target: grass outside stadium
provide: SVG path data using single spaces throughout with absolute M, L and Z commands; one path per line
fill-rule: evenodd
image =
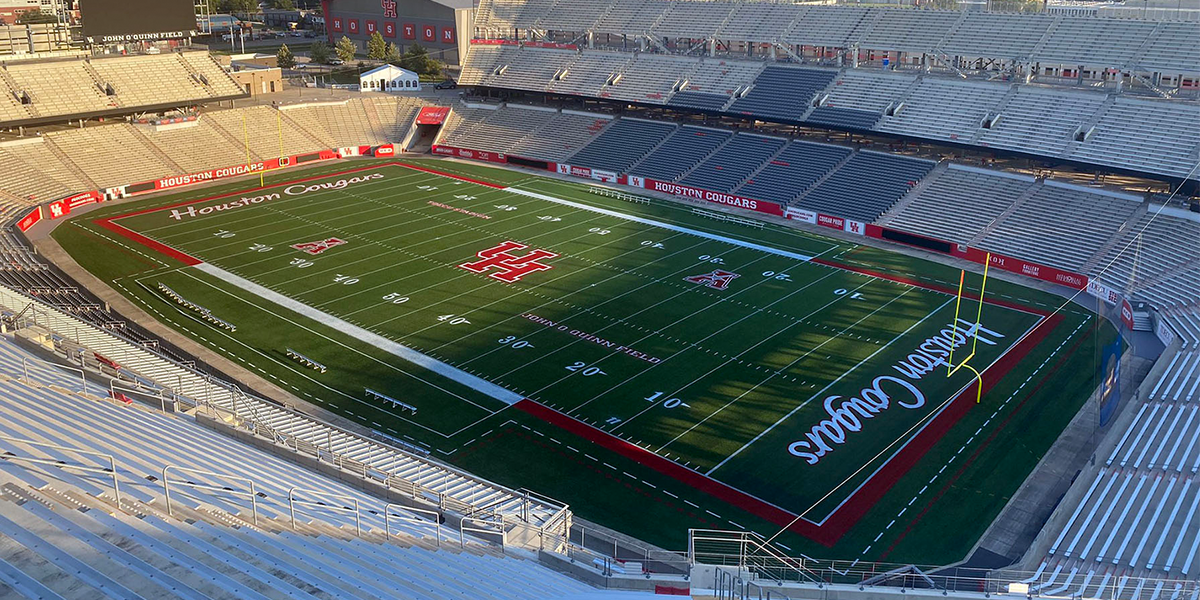
M 963 559 L 1097 385 L 1096 363 L 1116 331 L 1092 314 L 1052 294 L 993 279 L 979 307 L 979 276 L 967 274 L 968 298 L 956 306 L 957 268 L 771 224 L 761 229 L 704 218 L 689 206 L 663 202 L 637 204 L 589 193 L 588 186 L 507 170 L 440 160 L 341 163 L 269 174 L 263 189 L 256 178 L 98 207 L 59 226 L 52 235 L 77 262 L 170 328 L 262 374 L 296 397 L 428 449 L 432 456 L 513 487 L 524 487 L 568 503 L 577 515 L 667 548 L 683 549 L 688 528 L 752 530 L 768 537 L 792 523 L 775 541 L 789 554 L 942 565 Z M 951 350 L 983 373 L 985 392 L 977 405 L 973 374 L 962 368 L 949 377 L 944 357 Z M 400 357 L 419 351 L 423 366 Z

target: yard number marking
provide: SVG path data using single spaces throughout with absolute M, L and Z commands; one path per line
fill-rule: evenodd
M 671 409 L 682 406 L 689 409 L 690 405 L 682 401 L 678 398 L 669 398 L 661 402 L 661 405 L 665 408 Z M 663 391 L 658 391 L 644 399 L 650 403 L 656 403 L 660 397 L 664 395 Z
M 514 349 L 532 348 L 534 347 L 530 342 L 523 340 L 517 340 L 516 336 L 512 336 L 510 335 L 498 340 L 498 343 L 504 346 L 510 347 Z
M 570 365 L 566 366 L 565 369 L 572 372 L 577 372 L 586 377 L 597 375 L 607 375 L 607 373 L 595 366 L 588 366 L 584 361 L 575 361 Z

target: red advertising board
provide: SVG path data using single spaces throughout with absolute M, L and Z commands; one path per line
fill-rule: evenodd
M 502 163 L 507 163 L 505 155 L 499 153 L 459 148 L 447 146 L 435 145 L 431 151 L 435 154 L 449 156 L 454 156 L 464 158 L 489 162 Z
M 36 206 L 24 217 L 17 223 L 18 228 L 23 232 L 27 231 L 43 219 L 42 206 Z
M 271 160 L 216 169 L 190 174 L 167 177 L 155 181 L 151 191 L 155 191 L 176 188 L 212 180 L 256 173 L 266 170 L 278 168 L 280 161 L 276 158 Z
M 651 179 L 644 179 L 644 185 L 645 189 L 687 198 L 705 201 L 782 217 L 784 213 L 784 207 L 776 203 L 752 199 L 736 195 L 709 191 L 676 183 L 664 182 Z
M 387 144 L 374 147 L 373 156 L 378 157 L 390 157 L 395 155 L 395 148 L 393 144 Z
M 449 113 L 450 107 L 433 106 L 421 107 L 415 123 L 421 125 L 438 125 L 443 124 Z
M 70 205 L 66 199 L 62 199 L 48 204 L 47 207 L 49 219 L 57 219 L 67 216 L 70 212 Z
M 816 224 L 833 229 L 844 230 L 845 226 L 845 221 L 843 218 L 821 214 L 817 214 Z
M 73 210 L 81 206 L 89 204 L 102 202 L 103 198 L 99 192 L 95 191 L 90 191 L 73 195 L 63 200 L 67 203 L 69 209 Z
M 1133 312 L 1131 304 L 1126 300 L 1122 300 L 1121 305 L 1120 315 L 1122 322 L 1129 330 L 1133 330 L 1134 323 Z

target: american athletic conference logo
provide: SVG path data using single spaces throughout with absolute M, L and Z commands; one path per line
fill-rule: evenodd
M 533 250 L 523 256 L 515 256 L 510 252 L 527 249 L 527 245 L 510 240 L 488 249 L 480 251 L 476 254 L 482 260 L 460 264 L 458 267 L 476 273 L 484 273 L 494 269 L 487 276 L 508 283 L 513 283 L 520 280 L 524 276 L 534 272 L 551 269 L 553 266 L 539 261 L 557 258 L 559 254 L 541 249 Z

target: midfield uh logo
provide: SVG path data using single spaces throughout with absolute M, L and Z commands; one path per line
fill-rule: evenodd
M 477 256 L 483 260 L 461 264 L 457 267 L 477 273 L 484 273 L 494 269 L 488 276 L 509 284 L 518 281 L 524 276 L 534 272 L 550 269 L 554 267 L 539 261 L 555 258 L 559 254 L 540 249 L 533 250 L 523 256 L 514 256 L 511 252 L 528 248 L 528 246 L 514 241 L 505 241 L 497 246 L 478 252 Z
M 683 279 L 688 282 L 720 290 L 725 290 L 733 280 L 739 277 L 739 274 L 719 269 L 706 274 L 686 277 Z

